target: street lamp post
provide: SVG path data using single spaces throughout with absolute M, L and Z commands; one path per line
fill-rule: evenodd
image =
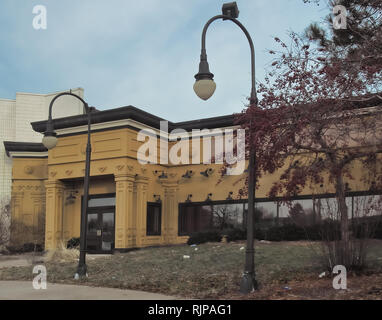
M 216 84 L 213 80 L 214 75 L 210 72 L 207 58 L 205 42 L 206 34 L 208 28 L 213 21 L 221 19 L 233 21 L 243 31 L 247 38 L 250 46 L 251 54 L 251 80 L 250 106 L 256 106 L 258 101 L 256 93 L 255 72 L 255 53 L 252 38 L 244 26 L 237 20 L 239 12 L 236 2 L 223 4 L 222 11 L 223 14 L 215 16 L 209 20 L 205 25 L 202 33 L 201 52 L 199 68 L 199 72 L 195 76 L 196 81 L 194 85 L 194 91 L 201 99 L 206 100 L 212 96 L 216 88 Z M 248 180 L 248 203 L 247 226 L 247 237 L 246 252 L 245 267 L 240 287 L 240 291 L 246 294 L 258 288 L 255 274 L 254 257 L 254 211 L 255 189 L 256 181 L 255 170 L 256 152 L 251 145 L 250 150 Z
M 90 137 L 91 133 L 90 126 L 91 128 L 91 110 L 86 102 L 82 98 L 77 95 L 70 92 L 65 92 L 59 94 L 53 98 L 49 106 L 49 115 L 47 123 L 47 128 L 45 132 L 43 137 L 42 142 L 47 149 L 51 149 L 55 147 L 57 143 L 57 135 L 54 128 L 52 117 L 52 108 L 55 101 L 60 97 L 65 95 L 69 95 L 74 97 L 78 99 L 83 103 L 85 111 L 88 116 L 88 129 L 87 134 L 86 157 L 85 171 L 84 184 L 84 193 L 83 198 L 81 215 L 80 234 L 80 255 L 78 267 L 75 276 L 76 279 L 87 275 L 86 256 L 86 231 L 88 205 L 89 183 L 90 169 L 91 147 Z

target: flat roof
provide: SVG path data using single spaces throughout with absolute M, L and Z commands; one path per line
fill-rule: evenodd
M 91 113 L 91 123 L 94 124 L 126 119 L 130 119 L 153 128 L 160 129 L 160 121 L 167 121 L 167 120 L 156 116 L 133 106 L 126 106 L 118 108 L 103 111 L 95 110 Z M 235 116 L 232 114 L 223 116 L 180 122 L 174 122 L 168 121 L 169 130 L 172 130 L 176 128 L 180 128 L 190 132 L 193 129 L 205 129 L 229 127 L 234 125 Z M 79 115 L 53 119 L 54 129 L 62 129 L 87 125 L 88 115 L 84 114 L 85 115 Z M 31 123 L 33 130 L 42 134 L 46 130 L 47 120 Z

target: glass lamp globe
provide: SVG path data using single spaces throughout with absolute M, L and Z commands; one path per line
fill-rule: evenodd
M 49 150 L 55 147 L 57 144 L 58 139 L 57 138 L 55 135 L 44 135 L 43 139 L 42 140 L 43 145 Z
M 196 81 L 193 87 L 193 88 L 195 92 L 198 97 L 204 100 L 208 100 L 213 94 L 215 92 L 216 86 L 215 82 L 211 79 L 201 79 Z

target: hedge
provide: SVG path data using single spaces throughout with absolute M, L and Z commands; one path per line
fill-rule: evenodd
M 325 240 L 330 241 L 339 240 L 341 235 L 339 222 L 325 221 L 322 223 L 304 227 L 293 224 L 288 224 L 280 226 L 275 226 L 265 229 L 256 228 L 254 231 L 254 236 L 257 240 L 280 241 L 296 241 L 303 240 L 318 241 Z M 194 233 L 189 236 L 188 244 L 199 244 L 207 242 L 219 242 L 225 235 L 228 242 L 242 240 L 246 240 L 246 230 L 242 229 L 227 229 L 223 230 L 212 230 Z M 351 226 L 351 231 L 356 238 L 361 238 L 368 234 L 366 227 L 371 228 L 365 223 L 362 224 Z M 382 239 L 382 223 L 373 223 L 372 228 L 373 232 L 370 236 L 371 238 Z
M 80 246 L 80 238 L 74 237 L 67 241 L 67 249 L 69 249 L 76 248 Z
M 192 233 L 189 238 L 187 242 L 187 244 L 191 245 L 194 244 L 199 244 L 209 242 L 220 242 L 222 238 L 222 234 L 218 231 L 212 230 L 208 231 L 207 231 Z
M 21 245 L 16 245 L 6 246 L 6 249 L 12 254 L 24 253 L 33 252 L 42 252 L 44 249 L 43 245 L 41 244 L 27 243 L 25 243 Z

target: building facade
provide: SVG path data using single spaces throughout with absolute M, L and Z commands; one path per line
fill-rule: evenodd
M 162 125 L 164 120 L 134 107 L 130 106 L 104 111 L 95 111 L 92 115 L 90 189 L 87 218 L 87 250 L 94 252 L 109 252 L 139 247 L 185 243 L 192 232 L 227 227 L 245 227 L 245 216 L 247 209 L 247 198 L 241 191 L 244 187 L 247 169 L 234 175 L 221 174 L 222 164 L 217 161 L 207 163 L 192 161 L 196 153 L 202 158 L 207 149 L 217 156 L 216 150 L 221 136 L 215 129 L 221 129 L 224 137 L 224 129 L 236 129 L 233 115 L 177 123 L 167 122 L 168 131 L 164 133 Z M 79 115 L 54 119 L 54 127 L 58 136 L 58 145 L 48 152 L 40 142 L 4 142 L 7 155 L 13 160 L 12 189 L 12 221 L 31 228 L 28 233 L 22 231 L 22 241 L 44 241 L 45 249 L 55 249 L 59 243 L 80 235 L 80 222 L 85 166 L 85 154 L 87 135 L 87 115 Z M 334 189 L 328 184 L 324 191 L 321 186 L 307 186 L 295 200 L 303 210 L 311 215 L 312 219 L 322 219 L 326 201 L 333 201 Z M 263 212 L 263 218 L 275 221 L 287 217 L 290 210 L 276 199 L 268 199 L 267 194 L 272 184 L 279 177 L 276 173 L 261 178 L 256 194 L 257 208 Z M 355 167 L 352 191 L 347 194 L 353 211 L 356 197 L 374 194 L 360 184 L 360 171 Z M 164 163 L 163 158 L 185 152 L 179 145 L 183 142 L 189 151 L 186 156 L 186 161 L 179 163 Z M 33 130 L 41 137 L 46 128 L 46 121 L 32 122 Z M 155 152 L 147 156 L 143 148 L 151 138 L 155 143 Z M 186 139 L 190 132 L 205 129 L 202 136 L 196 136 L 196 143 Z M 170 139 L 166 133 L 178 128 L 184 130 L 174 139 Z M 143 139 L 139 136 L 143 129 L 148 135 Z M 152 159 L 147 163 L 142 163 L 141 158 Z

